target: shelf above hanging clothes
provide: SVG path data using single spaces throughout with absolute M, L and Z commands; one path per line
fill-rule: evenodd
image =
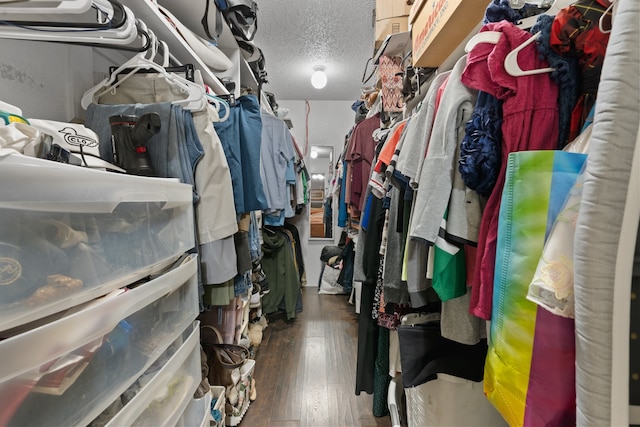
M 225 71 L 216 71 L 216 76 L 221 80 L 229 79 L 236 83 L 233 96 L 240 97 L 240 87 L 246 87 L 251 89 L 257 93 L 259 88 L 259 84 L 254 74 L 246 60 L 242 54 L 241 49 L 237 41 L 224 17 L 209 13 L 207 20 L 221 18 L 220 35 L 212 34 L 213 37 L 217 36 L 217 47 L 227 55 L 234 65 Z M 158 0 L 159 5 L 169 10 L 188 28 L 195 34 L 204 39 L 210 39 L 205 31 L 202 23 L 203 13 L 202 2 L 184 2 L 176 0 Z M 212 2 L 210 8 L 215 8 Z
M 247 61 L 241 55 L 240 62 L 240 79 L 242 86 L 248 87 L 252 89 L 257 92 L 259 85 Z
M 165 19 L 156 5 L 147 0 L 125 0 L 123 3 L 133 11 L 136 17 L 142 19 L 156 34 L 159 39 L 166 42 L 171 52 L 177 60 L 184 64 L 191 63 L 202 72 L 204 83 L 210 86 L 216 94 L 223 95 L 229 94 L 223 83 L 219 79 L 194 51 L 180 35 L 174 27 Z

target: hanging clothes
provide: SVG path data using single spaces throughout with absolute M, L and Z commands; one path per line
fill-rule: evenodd
M 214 128 L 221 141 L 230 171 L 232 181 L 235 207 L 238 214 L 264 209 L 268 207 L 260 174 L 262 122 L 259 103 L 255 95 L 248 94 L 239 97 L 230 108 L 229 117 L 224 122 L 214 122 Z
M 578 58 L 573 56 L 564 56 L 551 47 L 551 33 L 555 17 L 543 14 L 539 16 L 535 24 L 530 31 L 533 34 L 540 33 L 536 43 L 538 51 L 549 63 L 550 67 L 556 70 L 551 74 L 551 78 L 558 84 L 559 92 L 558 98 L 559 118 L 559 130 L 558 149 L 563 149 L 568 142 L 570 142 L 569 136 L 571 128 L 572 113 L 579 97 L 579 75 Z
M 457 166 L 464 182 L 470 189 L 475 190 L 483 197 L 489 196 L 495 184 L 500 166 L 501 157 L 500 155 L 502 115 L 502 102 L 490 94 L 479 90 L 472 117 L 466 125 L 465 135 L 460 148 L 460 157 Z M 518 12 L 512 9 L 508 0 L 495 0 L 486 8 L 484 23 L 505 21 L 515 23 L 522 18 Z
M 375 365 L 379 334 L 379 326 L 372 316 L 372 312 L 375 300 L 375 291 L 380 259 L 379 250 L 382 239 L 382 233 L 385 215 L 382 206 L 383 201 L 373 196 L 369 221 L 365 232 L 360 230 L 356 247 L 353 281 L 357 281 L 356 271 L 361 270 L 365 278 L 362 284 L 358 332 L 358 341 L 356 375 L 356 396 L 363 391 L 369 394 L 374 393 Z
M 418 185 L 423 163 L 437 110 L 436 105 L 437 95 L 440 88 L 450 75 L 450 70 L 436 76 L 430 86 L 419 110 L 411 121 L 411 126 L 408 127 L 403 149 L 399 155 L 398 161 L 399 167 L 403 174 L 409 178 L 409 184 L 414 190 L 418 189 Z M 427 279 L 426 273 L 428 253 L 428 245 L 424 242 L 416 239 L 408 238 L 406 249 L 406 266 L 407 286 L 412 307 L 421 307 L 427 304 L 429 300 L 431 281 Z M 415 200 L 411 210 L 415 210 Z
M 376 144 L 373 138 L 373 132 L 380 127 L 380 116 L 377 114 L 360 122 L 354 129 L 350 139 L 349 150 L 344 159 L 349 162 L 352 172 L 350 180 L 351 184 L 349 194 L 349 203 L 352 213 L 352 217 L 359 218 L 364 202 L 366 189 L 368 185 L 372 163 L 375 153 L 375 148 Z
M 610 0 L 578 0 L 570 6 L 559 11 L 554 19 L 550 36 L 550 47 L 563 56 L 571 58 L 578 58 L 579 76 L 579 97 L 573 110 L 568 141 L 575 139 L 579 134 L 589 113 L 595 102 L 605 55 L 609 39 L 609 33 L 602 33 L 599 23 L 610 4 Z M 611 29 L 611 11 L 603 19 L 603 29 Z
M 470 118 L 476 99 L 476 91 L 460 83 L 461 76 L 466 63 L 466 57 L 462 57 L 456 64 L 449 77 L 435 118 L 432 132 L 420 177 L 419 188 L 415 200 L 414 214 L 411 220 L 410 236 L 415 239 L 420 239 L 430 244 L 434 243 L 438 235 L 441 223 L 448 205 L 457 201 L 451 200 L 452 194 L 463 199 L 458 204 L 458 210 L 449 210 L 448 222 L 458 224 L 460 239 L 473 241 L 477 238 L 471 235 L 475 231 L 466 229 L 467 223 L 472 225 L 478 221 L 468 216 L 471 212 L 467 204 L 471 204 L 472 200 L 465 200 L 466 194 L 463 182 L 461 188 L 454 188 L 454 174 L 460 174 L 454 167 L 456 150 L 464 133 L 464 125 Z M 477 201 L 474 205 L 479 209 Z M 479 210 L 473 213 L 479 215 Z
M 383 275 L 383 288 L 386 301 L 395 304 L 409 304 L 409 293 L 407 283 L 402 280 L 402 263 L 404 256 L 404 246 L 406 234 L 404 232 L 403 211 L 401 207 L 404 203 L 404 188 L 400 188 L 392 186 L 390 193 L 391 203 L 388 210 L 389 214 L 389 226 L 387 231 L 385 260 Z
M 487 342 L 483 341 L 475 345 L 464 345 L 441 337 L 439 321 L 435 320 L 424 324 L 408 325 L 399 325 L 398 330 L 400 347 L 403 383 L 404 387 L 414 387 L 436 379 L 439 372 L 477 382 L 482 381 L 485 359 L 487 352 Z
M 295 151 L 290 131 L 283 120 L 262 111 L 262 142 L 260 154 L 260 173 L 267 201 L 267 207 L 265 214 L 275 215 L 279 217 L 275 223 L 271 221 L 270 225 L 284 225 L 285 210 L 291 210 L 290 188 L 291 174 L 293 174 L 293 182 L 295 186 L 295 173 L 293 169 L 295 157 Z M 267 216 L 263 217 L 264 223 L 269 223 Z
M 264 228 L 262 234 L 264 242 L 262 246 L 263 253 L 262 264 L 262 268 L 270 284 L 270 292 L 262 296 L 262 309 L 265 314 L 269 314 L 279 311 L 280 304 L 284 303 L 287 319 L 293 319 L 296 315 L 296 305 L 298 297 L 300 293 L 300 282 L 293 254 L 293 250 L 289 244 L 287 237 L 281 232 L 272 228 Z
M 230 281 L 237 273 L 235 248 L 233 235 L 238 229 L 229 168 L 219 139 L 211 123 L 218 118 L 209 106 L 200 111 L 183 111 L 181 107 L 170 103 L 184 98 L 184 94 L 173 86 L 163 76 L 149 75 L 133 75 L 120 83 L 116 91 L 103 94 L 97 102 L 101 104 L 90 104 L 87 110 L 86 125 L 95 131 L 101 140 L 111 140 L 109 117 L 118 114 L 140 116 L 149 112 L 159 113 L 162 125 L 159 133 L 151 137 L 147 147 L 154 167 L 159 176 L 178 178 L 194 184 L 194 197 L 197 247 L 200 263 L 198 273 L 201 303 L 206 304 L 204 286 L 224 283 L 225 295 L 229 296 Z M 111 144 L 100 144 L 101 158 L 113 160 L 113 155 Z M 201 150 L 203 154 L 198 161 L 192 156 Z M 202 85 L 201 77 L 196 72 L 196 81 Z
M 483 91 L 479 91 L 472 117 L 466 125 L 464 138 L 461 145 L 461 155 L 457 166 L 464 182 L 469 188 L 476 191 L 482 196 L 486 197 L 490 195 L 496 182 L 500 166 L 501 159 L 500 155 L 502 115 L 502 103 L 493 96 Z
M 437 75 L 433 80 L 422 103 L 418 112 L 414 115 L 410 125 L 407 130 L 406 138 L 401 152 L 398 159 L 398 168 L 403 174 L 409 178 L 409 183 L 414 189 L 418 188 L 419 177 L 423 161 L 427 151 L 427 147 L 431 134 L 436 113 L 436 98 L 438 90 L 448 77 L 451 71 L 447 71 Z
M 298 269 L 299 277 L 301 281 L 305 275 L 305 267 L 302 250 L 302 246 L 298 229 L 296 226 L 285 220 L 284 228 L 291 233 L 293 237 L 296 262 Z
M 495 185 L 484 209 L 480 226 L 474 279 L 472 283 L 471 313 L 483 319 L 490 319 L 492 301 L 496 242 L 500 204 L 508 156 L 513 151 L 552 149 L 557 148 L 558 122 L 557 87 L 548 74 L 539 74 L 517 77 L 509 75 L 504 68 L 504 60 L 509 52 L 530 38 L 531 34 L 506 21 L 486 24 L 482 29 L 503 32 L 497 44 L 481 43 L 474 47 L 468 55 L 466 67 L 462 75 L 462 82 L 468 87 L 487 92 L 503 102 L 502 138 L 500 171 Z M 549 65 L 538 56 L 535 46 L 531 44 L 521 51 L 518 58 L 520 65 L 523 69 L 543 68 Z

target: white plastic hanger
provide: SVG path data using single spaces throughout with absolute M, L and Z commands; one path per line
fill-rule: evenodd
M 522 70 L 517 60 L 518 53 L 530 44 L 535 42 L 540 35 L 540 31 L 507 54 L 504 63 L 505 70 L 511 75 L 516 77 L 547 73 L 556 70 L 553 68 L 544 68 L 528 70 Z
M 143 21 L 139 21 L 140 27 L 148 33 L 151 46 L 149 51 L 144 51 L 137 54 L 120 66 L 116 71 L 96 85 L 91 88 L 84 93 L 81 99 L 81 107 L 86 110 L 91 103 L 94 102 L 97 92 L 114 84 L 119 72 L 127 68 L 135 68 L 134 72 L 137 71 L 136 65 L 145 60 L 148 61 L 146 56 L 149 52 L 151 60 L 155 56 L 157 51 L 157 40 L 154 33 L 148 29 L 146 25 Z M 101 96 L 107 91 L 100 93 Z
M 465 52 L 468 53 L 478 44 L 483 43 L 497 44 L 502 34 L 501 32 L 493 31 L 482 31 L 475 35 L 469 40 L 465 46 Z
M 137 72 L 142 69 L 150 69 L 156 71 L 167 79 L 172 84 L 181 89 L 188 96 L 184 99 L 172 102 L 189 110 L 202 110 L 206 105 L 206 101 L 204 97 L 204 89 L 198 85 L 173 73 L 168 73 L 163 67 L 152 60 L 156 55 L 158 48 L 158 41 L 153 31 L 148 30 L 152 43 L 151 55 L 147 58 L 146 56 L 147 52 L 142 52 L 137 54 L 119 67 L 107 78 L 84 93 L 81 100 L 81 106 L 85 109 L 98 98 L 107 92 L 115 90 L 119 85 Z M 118 75 L 127 69 L 131 70 L 123 77 Z
M 540 31 L 515 48 L 506 56 L 504 64 L 506 72 L 515 77 L 547 73 L 556 70 L 553 68 L 544 68 L 528 70 L 523 70 L 518 63 L 517 57 L 519 52 L 523 50 L 527 46 L 537 40 L 540 35 Z M 559 11 L 571 5 L 576 0 L 555 0 L 548 10 L 542 13 L 544 15 L 555 16 Z M 523 29 L 529 29 L 534 25 L 540 15 L 526 18 L 517 26 Z
M 599 29 L 603 34 L 607 34 L 611 32 L 611 28 L 613 25 L 613 14 L 612 10 L 616 1 L 617 0 L 611 0 L 611 3 L 604 12 L 600 18 L 598 23 Z M 604 29 L 603 24 L 604 19 L 611 11 L 611 20 L 610 18 L 611 27 L 607 30 Z
M 216 97 L 208 93 L 204 95 L 208 98 L 207 99 L 208 103 L 213 107 L 217 114 L 219 114 L 220 110 L 220 100 Z
M 214 95 L 206 94 L 206 97 L 209 103 L 216 111 L 219 117 L 218 122 L 224 122 L 229 118 L 230 114 L 230 107 L 227 101 Z M 219 116 L 221 106 L 223 106 L 225 111 L 222 117 Z
M 74 43 L 87 43 L 117 45 L 129 45 L 135 42 L 138 37 L 138 33 L 134 14 L 128 7 L 123 6 L 126 18 L 125 23 L 121 28 L 113 29 L 85 30 L 78 31 L 77 29 L 62 30 L 54 28 L 50 31 L 35 31 L 31 29 L 12 26 L 0 26 L 0 38 L 9 39 L 32 40 L 49 41 Z
M 484 31 L 475 35 L 469 40 L 465 46 L 465 52 L 468 53 L 477 45 L 481 43 L 486 43 L 497 44 L 501 36 L 501 32 L 489 31 Z M 553 4 L 544 12 L 541 14 L 554 16 L 562 9 L 571 5 L 576 0 L 555 0 Z M 533 27 L 540 15 L 537 15 L 523 19 L 517 26 L 520 28 L 527 29 Z M 523 47 L 531 43 L 529 39 Z
M 104 24 L 113 19 L 115 11 L 112 3 L 106 0 L 93 0 L 89 2 L 89 8 L 85 11 L 80 11 L 72 13 L 46 13 L 46 22 L 50 22 L 56 25 L 55 29 L 60 29 L 64 26 L 58 23 L 81 24 L 84 22 L 91 23 L 99 23 Z M 19 13 L 17 8 L 14 12 L 13 8 L 4 6 L 4 1 L 0 0 L 0 20 L 7 21 L 23 22 L 28 23 L 32 21 L 41 22 L 40 15 L 34 16 L 34 12 L 24 13 Z M 18 3 L 9 3 L 17 5 Z M 45 27 L 45 25 L 40 26 Z
M 166 42 L 162 40 L 159 40 L 158 43 L 159 45 L 157 50 L 157 54 L 162 52 L 162 67 L 166 68 L 169 67 L 170 63 L 170 55 L 168 46 Z M 162 47 L 162 49 L 159 48 Z
M 66 14 L 81 13 L 87 11 L 91 6 L 93 0 L 64 0 L 60 1 L 44 0 L 24 0 L 20 1 L 8 2 L 0 7 L 0 13 L 24 13 L 37 15 L 50 14 Z

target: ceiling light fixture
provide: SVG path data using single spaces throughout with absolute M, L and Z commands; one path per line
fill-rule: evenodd
M 321 89 L 325 87 L 327 83 L 327 77 L 325 73 L 325 67 L 320 65 L 313 67 L 314 71 L 311 77 L 311 83 L 313 87 L 317 89 Z
M 318 152 L 316 150 L 312 150 L 310 153 L 310 157 L 313 159 L 317 158 L 318 156 Z

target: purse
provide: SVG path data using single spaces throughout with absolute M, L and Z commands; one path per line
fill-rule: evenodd
M 321 277 L 321 281 L 319 290 L 317 294 L 345 294 L 344 289 L 342 285 L 337 281 L 341 271 L 341 268 L 337 266 L 336 267 L 326 264 L 324 267 Z
M 227 387 L 236 384 L 240 377 L 240 369 L 244 363 L 249 357 L 249 350 L 242 346 L 234 344 L 224 344 L 220 332 L 213 326 L 204 324 L 201 328 L 201 344 L 207 358 L 209 369 L 208 376 L 208 380 L 211 385 L 219 385 Z

